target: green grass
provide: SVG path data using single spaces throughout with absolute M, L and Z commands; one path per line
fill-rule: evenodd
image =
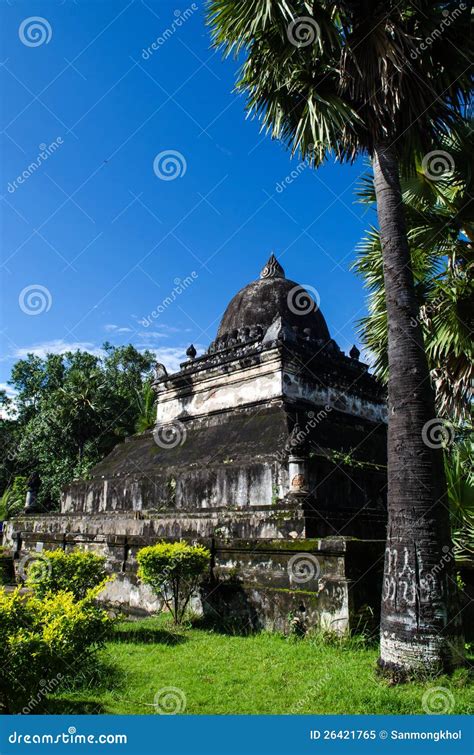
M 473 711 L 474 693 L 465 669 L 457 671 L 453 676 L 396 686 L 391 686 L 376 678 L 374 671 L 378 650 L 353 641 L 343 644 L 325 644 L 318 638 L 301 640 L 276 634 L 262 633 L 248 636 L 226 635 L 196 627 L 175 630 L 165 616 L 119 623 L 113 640 L 98 654 L 96 680 L 74 690 L 58 692 L 48 702 L 48 711 L 58 713 L 149 714 L 156 712 L 153 704 L 156 693 L 164 687 L 178 688 L 185 694 L 187 714 L 361 714 L 424 714 L 422 703 L 423 694 L 435 687 L 444 687 L 453 701 L 452 713 L 468 713 Z

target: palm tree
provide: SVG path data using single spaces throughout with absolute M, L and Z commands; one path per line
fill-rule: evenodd
M 468 421 L 471 409 L 471 388 L 474 377 L 474 275 L 473 250 L 474 242 L 474 173 L 474 133 L 472 120 L 467 120 L 460 131 L 443 139 L 443 147 L 453 160 L 453 169 L 448 178 L 432 176 L 420 161 L 416 162 L 413 170 L 402 175 L 401 184 L 418 308 L 435 395 L 438 414 L 450 421 Z M 380 232 L 372 226 L 361 241 L 353 267 L 360 275 L 369 291 L 368 304 L 369 314 L 359 321 L 362 341 L 373 356 L 375 373 L 384 383 L 388 380 L 387 329 L 387 314 L 383 278 L 383 265 Z M 370 206 L 376 202 L 372 174 L 368 172 L 361 180 L 358 193 L 361 202 Z
M 389 512 L 382 606 L 379 669 L 395 678 L 421 670 L 449 669 L 462 660 L 463 646 L 452 560 L 440 569 L 445 548 L 452 548 L 441 450 L 426 442 L 426 431 L 436 414 L 421 326 L 416 321 L 418 312 L 398 169 L 406 154 L 427 154 L 439 145 L 440 134 L 454 130 L 470 89 L 468 18 L 456 3 L 363 0 L 359 2 L 332 2 L 301 0 L 210 0 L 209 17 L 215 44 L 221 46 L 226 54 L 246 53 L 237 88 L 248 96 L 248 110 L 262 120 L 262 127 L 317 167 L 331 154 L 343 162 L 367 154 L 373 160 L 375 190 L 382 248 L 384 282 L 388 322 L 389 408 L 388 447 L 388 504 Z

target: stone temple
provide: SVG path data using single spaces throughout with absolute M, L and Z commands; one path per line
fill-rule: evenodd
M 386 405 L 384 392 L 353 347 L 347 357 L 337 345 L 311 292 L 288 278 L 273 254 L 256 279 L 236 294 L 226 308 L 215 339 L 201 357 L 190 347 L 179 371 L 169 375 L 163 365 L 156 365 L 157 416 L 154 429 L 126 439 L 92 470 L 91 479 L 74 481 L 63 493 L 60 513 L 26 515 L 16 520 L 10 533 L 18 551 L 82 546 L 105 553 L 117 577 L 107 590 L 107 600 L 137 614 L 155 608 L 152 594 L 137 582 L 135 554 L 139 548 L 162 539 L 202 542 L 212 550 L 212 569 L 196 603 L 202 611 L 241 619 L 254 625 L 284 629 L 295 614 L 309 624 L 323 624 L 337 631 L 345 631 L 368 607 L 378 612 L 386 519 Z

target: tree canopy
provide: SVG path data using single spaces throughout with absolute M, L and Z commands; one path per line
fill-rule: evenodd
M 474 270 L 473 255 L 474 233 L 474 204 L 472 198 L 474 191 L 474 143 L 473 120 L 466 120 L 463 127 L 443 139 L 443 151 L 437 152 L 438 166 L 417 160 L 407 167 L 402 178 L 402 192 L 419 312 L 432 379 L 436 390 L 437 409 L 440 415 L 448 419 L 465 419 L 470 415 L 472 381 L 474 377 Z M 380 232 L 372 225 L 359 245 L 354 268 L 363 279 L 369 292 L 368 303 L 369 314 L 359 322 L 363 342 L 374 358 L 374 368 L 377 376 L 385 382 L 388 378 L 388 344 L 387 317 Z M 358 192 L 360 201 L 370 206 L 376 205 L 373 178 L 371 171 L 362 178 Z
M 150 351 L 140 352 L 131 345 L 116 348 L 105 342 L 101 356 L 81 351 L 47 355 L 43 358 L 30 354 L 15 364 L 9 381 L 15 393 L 14 400 L 3 398 L 8 415 L 0 420 L 0 436 L 5 447 L 4 462 L 1 469 L 0 485 L 2 490 L 9 487 L 17 475 L 27 476 L 35 469 L 42 479 L 37 501 L 46 508 L 58 505 L 61 488 L 75 477 L 86 475 L 90 467 L 104 456 L 123 438 L 133 433 L 140 413 L 143 388 L 150 376 L 155 357 Z

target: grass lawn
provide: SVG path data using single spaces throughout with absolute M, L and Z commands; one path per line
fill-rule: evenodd
M 185 713 L 192 714 L 361 714 L 423 714 L 423 695 L 430 706 L 435 706 L 438 698 L 434 687 L 442 687 L 441 696 L 451 710 L 437 708 L 432 712 L 472 713 L 474 708 L 474 689 L 465 670 L 458 671 L 451 677 L 442 677 L 421 683 L 392 686 L 375 678 L 374 670 L 378 648 L 359 645 L 353 641 L 339 646 L 323 644 L 321 640 L 288 638 L 275 634 L 263 633 L 247 636 L 225 635 L 196 626 L 175 630 L 165 616 L 137 621 L 124 621 L 117 625 L 114 639 L 98 655 L 100 671 L 96 680 L 76 689 L 50 696 L 48 712 L 61 713 L 149 714 L 156 712 L 154 701 L 156 693 L 166 687 L 178 688 L 177 699 L 186 701 Z

